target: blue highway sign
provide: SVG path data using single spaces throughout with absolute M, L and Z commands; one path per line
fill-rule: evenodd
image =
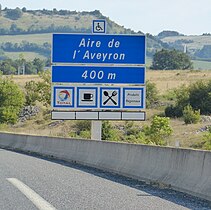
M 123 67 L 97 66 L 93 67 L 89 66 L 52 66 L 52 82 L 57 83 L 91 83 L 112 84 L 137 84 L 141 85 L 145 84 L 145 67 Z
M 108 35 L 104 34 L 100 35 L 90 34 L 53 34 L 52 53 L 52 63 L 70 63 L 96 64 L 102 63 L 109 64 L 145 64 L 145 49 L 146 51 L 145 42 L 145 36 L 139 35 Z

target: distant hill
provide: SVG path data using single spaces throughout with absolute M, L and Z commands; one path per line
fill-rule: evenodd
M 52 10 L 26 10 L 26 8 L 20 9 L 19 8 L 13 9 L 9 9 L 5 8 L 4 10 L 1 10 L 0 23 L 0 35 L 9 35 L 32 34 L 42 33 L 63 32 L 74 32 L 74 33 L 78 32 L 82 33 L 83 32 L 90 33 L 92 29 L 92 20 L 97 18 L 100 19 L 107 19 L 107 29 L 108 33 L 119 34 L 130 33 L 134 33 L 131 29 L 126 29 L 112 21 L 108 18 L 102 15 L 100 11 L 96 10 L 91 12 L 78 12 L 74 11 L 62 10 L 57 11 L 56 9 Z M 19 15 L 15 14 L 19 12 Z
M 0 58 L 5 58 L 6 56 L 14 58 L 17 58 L 19 54 L 23 52 L 29 58 L 33 56 L 42 57 L 49 57 L 51 48 L 51 33 L 92 33 L 92 19 L 105 19 L 107 23 L 107 34 L 136 34 L 133 30 L 124 28 L 124 26 L 120 26 L 97 10 L 89 12 L 80 12 L 65 10 L 55 10 L 57 9 L 49 10 L 44 9 L 42 10 L 28 10 L 25 8 L 19 9 L 21 8 L 11 9 L 6 8 L 0 11 Z M 152 56 L 156 51 L 168 46 L 155 37 L 147 33 L 147 55 Z M 137 34 L 143 34 L 140 30 Z
M 50 57 L 51 49 L 51 33 L 92 33 L 92 19 L 105 19 L 107 23 L 107 33 L 110 34 L 144 34 L 140 31 L 136 33 L 132 29 L 128 29 L 123 26 L 119 25 L 105 16 L 98 10 L 96 10 L 89 12 L 84 11 L 80 12 L 65 10 L 55 10 L 57 9 L 49 10 L 44 9 L 42 10 L 28 10 L 25 8 L 7 9 L 9 8 L 1 9 L 0 5 L 0 59 L 10 58 L 15 59 L 23 52 L 25 59 L 33 59 L 34 57 L 45 58 Z M 175 31 L 162 31 L 156 37 L 150 34 L 146 34 L 147 40 L 147 57 L 152 57 L 156 51 L 163 49 L 177 49 L 182 51 L 186 50 L 191 57 L 196 60 L 202 60 L 211 61 L 211 34 L 204 34 L 200 36 L 187 36 Z
M 191 59 L 211 61 L 211 34 L 206 34 L 208 33 L 198 36 L 200 35 L 193 35 L 189 36 L 180 34 L 177 32 L 169 33 L 171 32 L 169 30 L 167 34 L 167 30 L 163 32 L 158 34 L 157 38 L 161 41 L 167 44 L 171 48 L 177 49 L 178 50 L 185 51 L 193 58 Z

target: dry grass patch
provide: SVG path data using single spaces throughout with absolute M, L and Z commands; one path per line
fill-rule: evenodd
M 175 70 L 171 71 L 167 70 L 165 71 L 151 70 L 147 70 L 146 73 L 146 79 L 150 81 L 151 82 L 155 83 L 158 90 L 160 94 L 164 94 L 167 91 L 171 89 L 180 87 L 182 85 L 188 85 L 196 82 L 200 80 L 206 81 L 211 80 L 211 71 L 207 70 L 200 70 L 202 71 L 196 70 Z
M 184 121 L 181 119 L 171 119 L 170 121 L 170 125 L 171 125 L 173 129 L 173 133 L 169 140 L 169 145 L 171 146 L 175 146 L 175 142 L 178 141 L 180 142 L 181 147 L 189 148 L 198 143 L 202 140 L 204 132 L 200 132 L 201 128 L 205 128 L 205 127 L 210 125 L 210 123 L 208 122 L 203 122 L 195 124 L 191 124 L 185 125 Z

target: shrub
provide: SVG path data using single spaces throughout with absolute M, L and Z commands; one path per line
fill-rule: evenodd
M 211 80 L 207 82 L 201 81 L 199 81 L 188 86 L 189 87 L 182 86 L 179 88 L 175 90 L 176 97 L 175 100 L 175 104 L 171 106 L 166 108 L 165 112 L 167 117 L 180 117 L 183 115 L 183 111 L 186 106 L 190 105 L 193 109 L 194 110 L 200 110 L 201 115 L 202 114 L 211 114 Z
M 75 125 L 77 134 L 80 134 L 81 131 L 90 131 L 91 129 L 91 121 L 87 120 L 78 120 L 80 121 L 76 121 Z
M 91 132 L 87 130 L 84 130 L 80 132 L 80 137 L 86 139 L 90 139 L 91 137 Z
M 131 135 L 136 136 L 139 134 L 140 130 L 138 127 L 134 126 L 134 122 L 132 121 L 126 121 L 124 130 L 125 130 L 126 135 L 129 136 Z
M 190 88 L 183 85 L 184 86 L 179 87 L 179 88 L 174 90 L 175 96 L 175 104 L 170 106 L 166 107 L 165 112 L 166 117 L 182 117 L 183 115 L 183 111 L 184 107 L 188 105 L 189 104 L 190 96 Z
M 25 100 L 24 94 L 21 90 L 14 82 L 9 79 L 4 79 L 0 78 L 0 123 L 9 123 L 13 124 L 17 121 L 21 108 L 24 106 Z
M 200 110 L 197 111 L 193 110 L 193 108 L 189 105 L 188 105 L 184 108 L 183 112 L 183 116 L 185 124 L 193 124 L 191 123 L 195 124 L 199 122 L 200 120 Z
M 191 85 L 190 88 L 189 100 L 190 104 L 193 108 L 195 110 L 201 109 L 200 110 L 201 114 L 210 114 L 211 112 L 211 80 L 207 82 L 201 81 L 199 81 Z
M 118 141 L 122 140 L 122 133 L 118 130 L 114 128 L 113 127 L 109 121 L 103 121 L 102 126 L 102 140 Z
M 154 104 L 154 103 L 158 101 L 158 91 L 155 84 L 148 81 L 146 83 L 146 107 L 148 108 Z
M 182 109 L 181 108 L 176 106 L 170 105 L 171 106 L 167 106 L 165 109 L 165 116 L 168 117 L 174 118 L 175 117 L 181 117 L 182 115 Z
M 202 148 L 207 150 L 211 150 L 211 127 L 209 127 L 208 132 L 203 135 L 204 144 L 203 144 Z
M 42 103 L 43 105 L 47 107 L 50 106 L 51 102 L 51 72 L 49 71 L 44 71 L 46 72 L 42 72 L 39 74 L 42 80 L 42 81 L 35 82 L 33 81 L 27 82 L 25 86 L 26 94 L 26 104 L 29 105 L 34 105 L 36 101 L 38 101 Z
M 145 142 L 148 144 L 163 145 L 167 145 L 167 143 L 166 138 L 170 136 L 171 135 L 173 131 L 169 124 L 169 118 L 163 117 L 162 117 L 155 116 L 152 121 L 150 126 L 145 126 L 143 131 L 145 134 L 145 138 L 146 136 Z

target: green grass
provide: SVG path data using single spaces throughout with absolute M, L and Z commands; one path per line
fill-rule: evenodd
M 211 70 L 211 62 L 206 61 L 192 60 L 194 67 L 194 69 L 199 70 Z
M 196 60 L 192 60 L 193 64 L 194 70 L 211 70 L 211 62 L 205 61 Z M 152 64 L 152 58 L 147 57 L 146 60 L 146 67 L 149 68 Z
M 188 50 L 196 49 L 200 49 L 205 45 L 211 45 L 211 36 L 195 36 L 191 35 L 193 36 L 178 36 L 166 37 L 161 40 L 164 42 L 170 43 L 180 40 L 184 40 L 189 41 L 189 40 L 193 42 L 189 43 L 186 43 Z
M 62 26 L 66 26 L 71 28 L 76 31 L 78 30 L 80 31 L 83 29 L 89 29 L 91 32 L 92 26 L 92 20 L 99 18 L 92 14 L 85 14 L 85 15 L 79 12 L 77 14 L 65 15 L 66 16 L 60 15 L 49 15 L 43 14 L 39 12 L 36 12 L 36 14 L 32 14 L 27 12 L 23 13 L 22 17 L 16 20 L 12 20 L 5 17 L 6 13 L 2 10 L 2 14 L 0 17 L 0 28 L 9 29 L 10 29 L 11 25 L 14 24 L 19 28 L 26 31 L 29 29 L 34 30 L 41 29 L 45 29 L 49 27 L 54 25 L 55 27 Z M 119 34 L 117 33 L 122 33 L 126 30 L 125 29 L 124 27 L 119 25 L 112 21 L 108 18 L 107 21 L 109 30 L 111 29 L 112 33 Z
M 46 42 L 50 43 L 52 38 L 52 33 L 46 33 L 44 34 L 36 34 L 20 35 L 8 35 L 0 36 L 0 44 L 4 42 L 21 43 L 22 41 L 26 41 L 31 43 L 35 43 L 41 45 Z
M 150 67 L 152 64 L 152 58 L 148 57 L 146 57 L 146 67 L 149 68 L 150 68 Z
M 29 61 L 29 60 L 33 60 L 35 58 L 46 59 L 46 57 L 37 53 L 33 52 L 5 52 L 5 55 L 10 58 L 14 60 L 17 59 L 19 59 L 20 54 L 21 54 L 23 55 L 25 59 Z

